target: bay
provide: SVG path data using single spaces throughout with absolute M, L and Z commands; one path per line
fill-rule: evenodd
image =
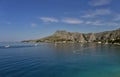
M 36 47 L 35 43 L 11 43 L 7 42 L 5 43 L 0 43 L 0 77 L 120 77 L 120 46 L 114 45 L 107 45 L 91 43 L 86 44 L 72 43 L 64 43 L 66 44 L 60 43 L 56 44 L 52 43 L 39 43 Z M 6 48 L 5 46 L 8 45 L 10 45 L 10 47 Z

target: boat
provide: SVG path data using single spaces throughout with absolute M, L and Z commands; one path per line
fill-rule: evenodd
M 11 45 L 6 45 L 5 48 L 9 48 L 10 46 Z
M 37 42 L 35 45 L 36 46 L 38 46 Z

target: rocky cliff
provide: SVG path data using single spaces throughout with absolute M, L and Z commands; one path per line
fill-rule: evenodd
M 112 40 L 116 40 L 120 39 L 120 27 L 119 29 L 111 31 L 107 31 L 98 33 L 87 33 L 87 34 L 75 32 L 60 31 L 56 31 L 53 35 L 40 39 L 34 40 L 30 40 L 33 42 L 98 42 L 99 41 L 104 42 L 108 42 Z

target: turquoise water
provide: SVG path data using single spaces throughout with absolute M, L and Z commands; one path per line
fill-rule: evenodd
M 36 46 L 35 47 L 34 43 L 0 43 L 0 77 L 120 77 L 120 46 L 114 45 L 109 45 L 91 44 L 56 44 L 44 43 L 40 43 Z M 5 48 L 5 45 L 10 45 L 10 48 Z

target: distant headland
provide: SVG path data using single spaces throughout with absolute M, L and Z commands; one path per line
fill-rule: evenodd
M 120 27 L 119 29 L 111 31 L 108 31 L 96 33 L 89 33 L 85 34 L 85 33 L 72 32 L 68 32 L 64 30 L 60 30 L 56 31 L 53 35 L 49 36 L 48 36 L 44 38 L 33 40 L 25 40 L 21 42 L 44 42 L 51 43 L 49 42 L 62 43 L 81 43 L 94 42 L 107 44 L 108 43 L 116 44 L 120 44 Z

